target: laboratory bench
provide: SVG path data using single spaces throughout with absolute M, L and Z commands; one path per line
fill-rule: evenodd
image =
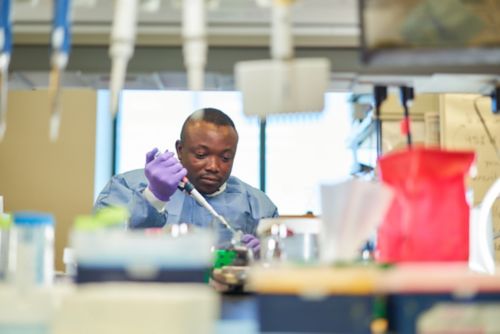
M 437 305 L 462 306 L 462 310 L 453 307 L 449 309 L 471 315 L 471 308 L 492 307 L 496 311 L 500 310 L 500 292 L 490 292 L 466 296 L 449 293 L 417 293 L 395 294 L 385 296 L 375 295 L 357 296 L 347 295 L 329 296 L 325 298 L 309 299 L 292 295 L 278 296 L 274 295 L 260 296 L 255 294 L 233 295 L 222 295 L 220 319 L 217 324 L 217 334 L 236 333 L 246 334 L 263 333 L 376 333 L 374 326 L 377 326 L 377 317 L 385 314 L 385 320 L 378 322 L 380 326 L 385 327 L 378 333 L 416 333 L 419 317 Z M 493 325 L 499 329 L 498 322 Z
M 217 334 L 229 334 L 233 333 L 246 334 L 254 334 L 259 333 L 259 328 L 257 302 L 256 296 L 254 294 L 246 293 L 221 293 L 221 298 L 220 319 L 217 324 Z
M 218 319 L 215 323 L 215 334 L 298 333 L 434 333 L 451 328 L 458 329 L 466 328 L 484 332 L 500 332 L 500 274 L 488 275 L 472 272 L 464 264 L 442 263 L 401 265 L 386 267 L 375 264 L 331 267 L 303 266 L 251 267 L 245 289 L 234 289 L 228 292 L 216 292 L 205 283 L 139 284 L 134 292 L 126 285 L 131 283 L 116 284 L 116 290 L 100 283 L 75 284 L 61 281 L 55 283 L 60 295 L 65 294 L 74 296 L 72 309 L 63 308 L 59 310 L 66 326 L 74 326 L 75 321 L 92 310 L 94 320 L 100 309 L 105 310 L 103 304 L 118 305 L 120 311 L 109 315 L 111 319 L 101 318 L 110 323 L 123 322 L 129 313 L 134 325 L 143 322 L 137 312 L 142 312 L 147 319 L 170 319 L 163 326 L 169 326 L 172 319 L 181 327 L 187 320 L 173 318 L 171 312 L 179 312 L 183 319 L 193 319 L 193 311 L 197 320 L 209 326 L 214 324 L 213 319 Z M 124 299 L 128 306 L 118 304 Z M 6 299 L 2 297 L 0 303 L 5 305 Z M 6 314 L 2 310 L 0 318 Z
M 250 268 L 244 289 L 240 287 L 226 292 L 219 292 L 219 308 L 216 334 L 237 333 L 243 334 L 266 333 L 417 333 L 418 326 L 428 330 L 450 326 L 472 326 L 479 330 L 495 328 L 500 333 L 500 319 L 496 320 L 500 307 L 500 274 L 488 275 L 473 272 L 463 263 L 415 263 L 390 266 L 374 264 L 363 264 L 332 266 L 315 266 L 279 265 L 275 267 L 254 266 Z
M 474 330 L 490 332 L 500 332 L 500 319 L 497 315 L 500 310 L 500 274 L 488 275 L 470 271 L 465 263 L 414 263 L 388 267 L 382 266 L 309 267 L 255 268 L 250 275 L 249 284 L 256 293 L 250 298 L 256 311 L 260 332 L 267 333 L 415 333 L 421 331 L 433 333 L 452 328 L 470 328 Z

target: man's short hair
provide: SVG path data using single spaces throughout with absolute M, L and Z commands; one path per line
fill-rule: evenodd
M 180 137 L 181 142 L 184 142 L 186 128 L 189 123 L 198 121 L 202 121 L 214 124 L 220 126 L 230 126 L 236 131 L 234 123 L 229 116 L 220 110 L 215 108 L 203 108 L 193 112 L 185 121 L 182 127 Z

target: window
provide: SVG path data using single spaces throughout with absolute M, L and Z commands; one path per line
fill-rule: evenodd
M 315 214 L 321 214 L 321 205 L 319 189 L 320 184 L 324 182 L 331 182 L 348 176 L 352 163 L 352 153 L 347 147 L 345 142 L 350 130 L 351 125 L 348 101 L 348 94 L 340 93 L 326 93 L 325 98 L 325 110 L 320 113 L 310 113 L 282 116 L 270 116 L 267 122 L 266 192 L 278 207 L 280 214 L 304 214 L 310 210 Z
M 117 153 L 117 173 L 144 167 L 145 159 L 145 153 L 157 146 L 161 151 L 166 149 L 175 152 L 175 142 L 180 136 L 181 127 L 187 116 L 197 109 L 205 107 L 219 108 L 231 117 L 239 134 L 238 150 L 233 168 L 233 174 L 255 187 L 259 188 L 259 124 L 257 118 L 248 118 L 242 113 L 241 94 L 237 92 L 201 92 L 197 93 L 184 91 L 125 91 L 122 95 L 122 105 L 118 128 Z
M 309 113 L 293 115 L 271 115 L 267 121 L 266 140 L 266 192 L 278 207 L 280 214 L 303 214 L 310 210 L 315 214 L 320 214 L 320 205 L 319 184 L 348 176 L 352 161 L 352 153 L 346 146 L 345 140 L 350 130 L 350 119 L 347 93 L 327 93 L 325 97 L 325 110 L 320 113 Z M 234 121 L 239 134 L 238 150 L 233 168 L 233 174 L 254 187 L 259 187 L 259 152 L 260 148 L 259 137 L 260 128 L 258 119 L 245 116 L 242 110 L 241 96 L 239 92 L 223 92 L 219 91 L 205 92 L 171 91 L 124 91 L 122 95 L 122 106 L 118 125 L 117 152 L 117 173 L 144 167 L 145 153 L 155 147 L 175 151 L 175 142 L 179 137 L 182 125 L 186 117 L 194 110 L 205 107 L 212 107 L 220 109 L 229 115 Z

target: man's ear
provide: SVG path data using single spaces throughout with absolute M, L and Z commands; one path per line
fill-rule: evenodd
M 182 145 L 180 140 L 177 140 L 175 143 L 176 150 L 178 159 L 179 159 L 180 162 L 181 160 L 181 155 L 182 149 Z

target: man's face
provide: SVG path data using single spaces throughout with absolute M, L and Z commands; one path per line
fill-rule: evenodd
M 203 121 L 193 121 L 188 124 L 185 133 L 184 142 L 177 141 L 176 146 L 177 154 L 180 161 L 188 172 L 187 177 L 200 193 L 209 194 L 216 192 L 220 187 L 229 177 L 232 169 L 238 141 L 238 136 L 234 128 L 230 126 L 221 126 Z

